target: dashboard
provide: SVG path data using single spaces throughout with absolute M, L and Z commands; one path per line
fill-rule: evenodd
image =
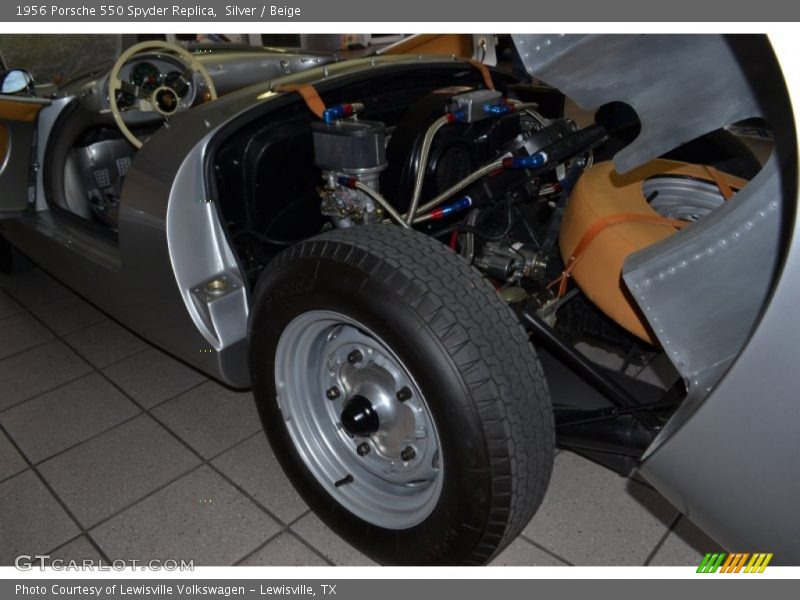
M 164 86 L 171 88 L 179 98 L 180 108 L 187 108 L 193 104 L 197 93 L 198 83 L 194 79 L 192 72 L 179 60 L 165 54 L 138 56 L 133 60 L 124 65 L 120 71 L 120 79 L 138 87 L 148 93 L 153 92 L 158 88 Z M 121 110 L 137 106 L 137 99 L 130 93 L 120 90 L 117 94 L 117 102 Z

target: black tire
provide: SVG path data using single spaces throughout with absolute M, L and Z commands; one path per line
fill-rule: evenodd
M 329 232 L 285 250 L 270 263 L 256 289 L 250 328 L 250 365 L 257 406 L 270 442 L 286 473 L 309 505 L 328 526 L 367 555 L 384 564 L 484 564 L 515 538 L 540 506 L 552 471 L 554 436 L 552 408 L 540 363 L 517 318 L 480 274 L 443 245 L 419 233 L 392 226 L 377 225 Z M 431 514 L 420 525 L 400 530 L 383 528 L 356 517 L 322 487 L 296 451 L 278 407 L 274 366 L 279 338 L 292 319 L 313 310 L 334 310 L 357 319 L 376 332 L 408 367 L 425 398 L 439 434 L 444 467 L 441 493 Z

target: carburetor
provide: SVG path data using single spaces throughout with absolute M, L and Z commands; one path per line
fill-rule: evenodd
M 312 123 L 315 158 L 315 165 L 322 169 L 325 186 L 321 193 L 321 211 L 323 215 L 331 217 L 336 227 L 344 228 L 381 220 L 384 216 L 381 208 L 367 195 L 361 191 L 340 184 L 340 178 L 354 178 L 378 193 L 380 173 L 387 168 L 385 153 L 386 128 L 383 123 L 352 118 Z

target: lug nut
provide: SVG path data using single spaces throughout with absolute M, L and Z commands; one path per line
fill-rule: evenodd
M 399 402 L 405 402 L 412 398 L 413 394 L 411 390 L 408 386 L 405 386 L 396 392 L 396 397 Z
M 404 462 L 408 462 L 414 459 L 416 455 L 414 448 L 409 446 L 402 450 L 400 456 Z
M 326 391 L 326 395 L 329 400 L 335 400 L 340 397 L 341 393 L 339 389 L 339 388 L 335 387 L 335 386 L 330 388 Z
M 370 453 L 371 449 L 371 448 L 368 443 L 364 442 L 361 442 L 357 447 L 357 454 L 362 457 L 365 456 Z
M 350 364 L 354 364 L 359 363 L 363 360 L 363 355 L 361 351 L 357 349 L 355 349 L 348 354 L 347 359 Z

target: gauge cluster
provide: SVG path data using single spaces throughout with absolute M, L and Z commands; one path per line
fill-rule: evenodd
M 192 76 L 179 62 L 169 61 L 159 57 L 149 57 L 145 59 L 137 60 L 123 67 L 120 73 L 120 78 L 138 87 L 146 93 L 151 93 L 160 87 L 165 86 L 172 89 L 184 105 L 189 106 L 193 101 L 193 92 L 194 88 Z M 132 94 L 119 90 L 117 94 L 117 100 L 121 109 L 136 106 L 136 99 Z

